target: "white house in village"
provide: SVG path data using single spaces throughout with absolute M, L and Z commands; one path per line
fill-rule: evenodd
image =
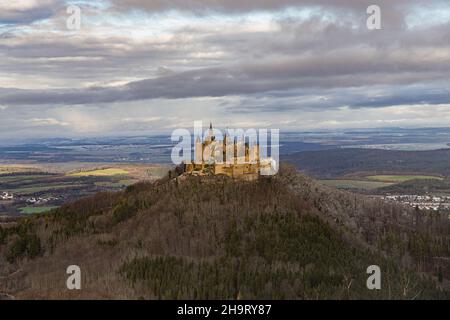
M 0 195 L 0 200 L 5 200 L 7 201 L 12 200 L 14 199 L 14 195 L 12 193 L 6 192 L 1 192 Z

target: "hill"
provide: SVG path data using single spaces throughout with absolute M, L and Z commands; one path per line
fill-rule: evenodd
M 450 192 L 450 180 L 438 180 L 434 179 L 424 180 L 411 180 L 385 187 L 379 188 L 376 192 L 380 194 L 410 194 L 423 195 L 427 194 L 442 195 L 448 195 Z
M 384 174 L 394 173 L 397 174 L 426 174 L 446 176 L 450 176 L 450 149 L 423 151 L 402 151 L 371 149 L 345 149 L 335 149 L 315 151 L 307 151 L 284 156 L 283 160 L 293 164 L 306 173 L 315 177 L 322 178 L 334 178 L 357 173 Z
M 171 298 L 198 299 L 250 299 L 263 298 L 286 299 L 449 299 L 449 293 L 444 290 L 450 278 L 449 253 L 450 227 L 448 217 L 439 214 L 431 215 L 325 187 L 287 167 L 283 167 L 278 176 L 253 182 L 237 182 L 224 177 L 192 177 L 166 178 L 153 183 L 141 183 L 129 187 L 123 192 L 99 194 L 62 207 L 48 214 L 43 214 L 20 220 L 16 226 L 0 229 L 0 292 L 19 298 L 61 298 L 66 299 L 89 298 L 166 299 Z M 66 267 L 73 264 L 80 265 L 83 276 L 82 291 L 66 290 Z M 367 266 L 380 265 L 382 272 L 382 289 L 374 292 L 366 288 Z

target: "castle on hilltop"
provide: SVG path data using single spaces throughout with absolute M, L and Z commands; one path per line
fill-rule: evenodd
M 211 123 L 208 133 L 203 143 L 199 137 L 196 138 L 194 152 L 194 162 L 189 164 L 184 164 L 184 172 L 188 174 L 197 175 L 225 175 L 237 179 L 250 181 L 257 180 L 262 174 L 263 169 L 267 172 L 271 170 L 274 166 L 273 160 L 269 158 L 263 159 L 260 158 L 260 146 L 259 142 L 252 145 L 244 140 L 239 142 L 235 136 L 233 140 L 227 133 L 222 141 L 217 140 Z

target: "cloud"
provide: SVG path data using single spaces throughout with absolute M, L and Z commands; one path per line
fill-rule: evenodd
M 229 0 L 189 0 L 191 1 L 179 0 L 166 1 L 164 0 L 112 0 L 116 7 L 122 9 L 140 9 L 152 12 L 172 10 L 194 11 L 198 12 L 205 11 L 239 12 L 248 11 L 273 10 L 279 10 L 288 7 L 321 6 L 348 9 L 355 9 L 366 8 L 374 2 L 370 0 L 336 0 L 332 1 L 326 0 L 275 0 L 253 1 Z M 393 1 L 387 0 L 378 0 L 376 4 L 390 8 L 394 7 Z M 417 0 L 396 0 L 396 5 L 408 3 L 410 4 L 423 3 L 423 1 Z
M 32 22 L 49 18 L 53 15 L 62 4 L 62 0 L 21 0 L 19 1 L 0 1 L 0 24 L 27 24 Z
M 375 3 L 371 0 L 277 0 L 252 1 L 230 0 L 192 0 L 188 1 L 184 0 L 174 0 L 170 1 L 162 0 L 112 0 L 116 10 L 122 11 L 133 10 L 141 10 L 152 13 L 157 13 L 177 10 L 183 12 L 188 12 L 203 15 L 208 15 L 212 12 L 217 12 L 227 14 L 240 14 L 244 12 L 273 11 L 279 11 L 289 8 L 313 8 L 316 10 L 320 8 L 337 11 L 341 15 L 352 15 L 352 19 L 363 20 L 367 20 L 366 11 L 369 6 L 375 4 L 381 7 L 383 15 L 384 25 L 393 28 L 400 28 L 404 27 L 405 19 L 405 13 L 411 8 L 417 5 L 426 5 L 430 2 L 426 0 L 379 0 Z M 441 2 L 441 0 L 433 0 L 436 2 Z
M 40 126 L 66 126 L 69 124 L 66 122 L 62 122 L 56 119 L 52 118 L 35 118 L 28 120 L 33 124 L 31 125 Z
M 4 6 L 0 17 L 16 24 L 13 28 L 0 26 L 0 113 L 0 134 L 16 132 L 32 135 L 30 124 L 42 132 L 60 127 L 66 132 L 77 133 L 102 132 L 170 128 L 179 124 L 189 124 L 200 115 L 233 123 L 241 119 L 241 112 L 258 123 L 301 123 L 300 118 L 308 116 L 309 125 L 339 126 L 344 124 L 371 123 L 362 118 L 366 114 L 381 114 L 378 123 L 407 123 L 399 116 L 390 116 L 395 108 L 403 111 L 406 107 L 413 120 L 422 117 L 425 109 L 440 113 L 448 120 L 443 106 L 449 105 L 450 39 L 450 19 L 434 17 L 433 23 L 417 24 L 418 18 L 442 8 L 448 12 L 439 0 L 425 2 L 420 0 L 376 1 L 382 8 L 382 30 L 371 31 L 366 28 L 366 7 L 373 1 L 339 0 L 334 1 L 290 0 L 238 1 L 232 0 L 114 1 L 110 8 L 105 1 L 94 5 L 79 1 L 83 15 L 82 31 L 73 32 L 66 31 L 64 10 L 56 9 L 63 1 L 46 1 L 0 2 Z M 429 118 L 430 124 L 438 122 L 438 115 Z M 419 109 L 423 112 L 418 117 L 414 112 Z M 3 3 L 11 3 L 7 9 Z
M 250 63 L 224 67 L 207 68 L 176 73 L 170 72 L 154 78 L 130 82 L 125 85 L 76 89 L 34 90 L 16 90 L 10 94 L 7 89 L 0 91 L 0 103 L 4 105 L 24 105 L 57 104 L 78 105 L 108 103 L 119 101 L 131 101 L 162 98 L 175 99 L 198 97 L 220 97 L 236 95 L 269 95 L 287 91 L 298 90 L 298 96 L 304 95 L 301 90 L 312 89 L 320 95 L 319 90 L 323 90 L 386 85 L 411 85 L 416 83 L 435 82 L 439 79 L 445 80 L 450 69 L 450 54 L 442 56 L 439 60 L 435 59 L 434 51 L 417 54 L 413 52 L 389 52 L 373 50 L 344 50 L 346 51 L 325 53 L 320 56 L 310 54 L 291 59 L 262 61 L 258 63 Z M 435 92 L 423 91 L 419 94 L 409 94 L 403 98 L 396 97 L 400 102 L 421 103 L 439 103 L 448 101 L 448 92 L 439 89 Z M 395 99 L 372 98 L 345 104 L 360 106 L 374 106 L 395 104 Z

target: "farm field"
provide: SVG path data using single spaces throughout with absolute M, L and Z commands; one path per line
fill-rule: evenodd
M 129 173 L 128 171 L 118 168 L 108 168 L 106 169 L 100 169 L 88 171 L 83 171 L 75 173 L 70 173 L 69 176 L 76 177 L 96 176 L 101 177 L 109 176 L 128 175 Z
M 40 184 L 28 187 L 18 188 L 6 188 L 1 190 L 4 191 L 21 195 L 30 195 L 43 192 L 68 188 L 69 189 L 75 188 L 84 186 L 82 184 L 78 184 L 70 183 L 71 182 L 64 184 L 54 184 L 40 185 Z
M 33 172 L 38 173 L 40 172 L 40 169 L 37 167 L 25 165 L 24 165 L 4 164 L 0 166 L 0 175 L 10 174 L 23 173 L 29 173 Z
M 450 192 L 448 184 L 444 178 L 438 176 L 426 175 L 393 175 L 357 175 L 335 179 L 323 179 L 318 181 L 324 184 L 339 189 L 357 191 L 362 191 L 365 193 L 377 193 L 375 194 L 386 193 L 420 193 L 427 192 L 432 190 L 437 191 L 441 194 Z
M 143 180 L 151 181 L 164 176 L 170 167 L 164 165 L 120 164 L 70 163 L 59 166 L 55 164 L 11 165 L 0 165 L 0 193 L 5 192 L 15 195 L 13 201 L 4 201 L 0 199 L 0 216 L 10 216 L 45 212 L 69 202 L 103 191 L 118 191 Z
M 36 179 L 48 177 L 48 175 L 8 175 L 4 176 L 0 175 L 0 183 L 8 183 L 21 181 L 22 182 L 26 182 L 30 181 L 30 182 Z
M 370 180 L 377 181 L 387 182 L 398 183 L 414 180 L 438 180 L 442 181 L 443 179 L 442 177 L 426 175 L 375 175 L 373 176 L 367 176 L 366 178 Z
M 322 183 L 328 186 L 340 189 L 345 189 L 349 190 L 351 189 L 368 190 L 372 190 L 393 185 L 395 183 L 384 182 L 378 181 L 356 180 L 349 180 L 341 179 L 343 180 L 336 179 L 338 180 L 318 180 Z
M 119 180 L 118 182 L 106 181 L 96 182 L 95 185 L 102 187 L 121 188 L 129 186 L 139 182 L 139 180 L 135 179 L 127 179 L 123 180 Z
M 23 214 L 38 214 L 47 212 L 52 210 L 58 208 L 58 206 L 45 206 L 41 207 L 26 207 L 20 208 L 20 212 Z

